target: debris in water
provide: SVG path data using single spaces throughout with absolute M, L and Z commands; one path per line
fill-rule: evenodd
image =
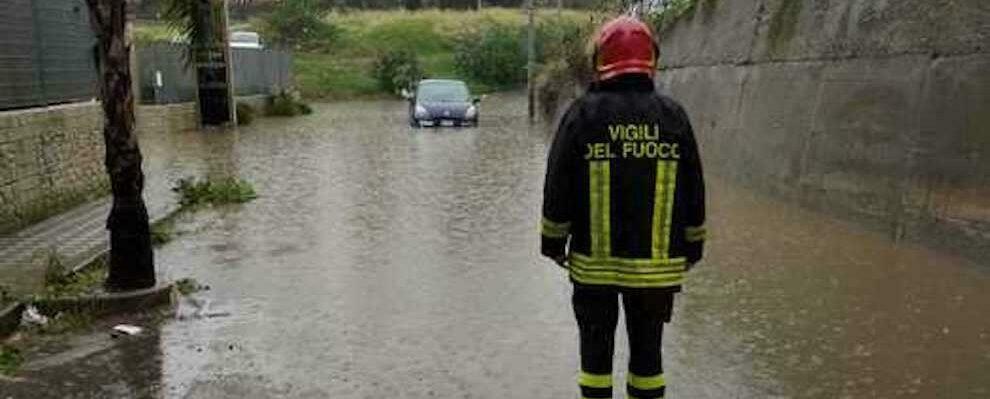
M 140 334 L 143 330 L 143 328 L 137 326 L 124 324 L 116 325 L 112 329 L 114 333 L 112 333 L 113 336 L 128 335 L 132 336 Z
M 23 325 L 33 325 L 44 326 L 48 324 L 49 319 L 45 316 L 40 313 L 36 307 L 32 305 L 27 307 L 22 314 L 21 321 Z

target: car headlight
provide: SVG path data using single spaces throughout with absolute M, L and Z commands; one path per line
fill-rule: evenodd
M 476 106 L 471 106 L 469 107 L 468 107 L 465 113 L 465 119 L 474 119 L 477 115 L 477 111 L 478 111 Z
M 430 116 L 429 113 L 426 108 L 420 105 L 416 105 L 414 116 L 418 118 L 427 118 Z

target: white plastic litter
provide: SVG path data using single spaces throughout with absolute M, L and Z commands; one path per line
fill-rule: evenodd
M 113 327 L 113 331 L 120 334 L 129 335 L 135 335 L 140 334 L 143 330 L 143 328 L 137 326 L 124 324 L 120 324 Z
M 35 325 L 42 326 L 47 325 L 49 319 L 45 316 L 40 313 L 36 307 L 32 306 L 29 306 L 23 311 L 21 319 L 22 324 L 27 325 Z

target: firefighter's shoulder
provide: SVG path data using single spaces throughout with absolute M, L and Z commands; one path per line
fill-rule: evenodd
M 675 99 L 663 93 L 658 92 L 654 94 L 661 105 L 664 109 L 669 111 L 669 114 L 673 115 L 682 120 L 682 122 L 688 122 L 688 116 L 683 106 Z

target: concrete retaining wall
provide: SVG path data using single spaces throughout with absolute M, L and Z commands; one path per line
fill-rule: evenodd
M 663 33 L 661 84 L 686 107 L 698 132 L 707 165 L 721 175 L 819 207 L 873 222 L 899 239 L 905 237 L 932 241 L 978 256 L 990 255 L 990 2 L 983 0 L 932 1 L 928 0 L 885 1 L 737 0 L 700 2 L 693 14 Z

